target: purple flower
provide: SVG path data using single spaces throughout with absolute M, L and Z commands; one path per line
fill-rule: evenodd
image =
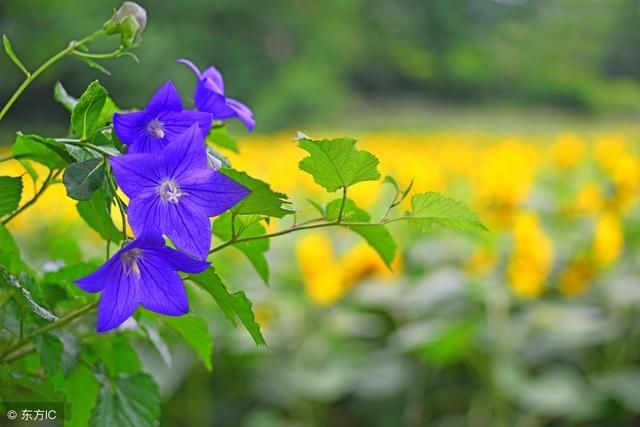
M 234 99 L 225 97 L 224 92 L 224 82 L 221 74 L 216 68 L 212 66 L 208 68 L 202 73 L 191 61 L 184 59 L 179 59 L 178 62 L 187 65 L 199 76 L 194 95 L 194 102 L 198 110 L 207 112 L 212 114 L 214 120 L 223 120 L 231 118 L 239 118 L 250 132 L 255 128 L 255 122 L 252 111 L 244 104 Z
M 129 154 L 122 156 L 112 157 L 110 161 L 118 184 L 130 200 L 128 211 L 129 222 L 135 234 L 139 235 L 146 230 L 156 230 L 168 236 L 175 245 L 183 251 L 204 259 L 208 254 L 211 242 L 211 224 L 209 217 L 218 215 L 231 208 L 249 194 L 249 190 L 221 173 L 209 168 L 206 150 L 203 137 L 197 125 L 193 125 L 173 142 L 167 145 L 157 155 L 145 154 Z
M 129 146 L 129 153 L 157 153 L 167 144 L 171 142 L 188 129 L 195 123 L 197 123 L 203 136 L 208 134 L 212 124 L 212 118 L 210 114 L 203 112 L 184 110 L 178 91 L 172 82 L 168 81 L 156 92 L 143 111 L 124 113 L 115 113 L 113 120 L 114 130 L 121 141 Z
M 102 292 L 98 303 L 97 332 L 105 332 L 117 327 L 128 319 L 140 305 L 149 310 L 162 314 L 173 316 L 185 315 L 189 309 L 187 295 L 181 279 L 177 272 L 198 273 L 204 271 L 210 263 L 192 258 L 185 254 L 166 246 L 162 236 L 146 233 L 126 245 L 97 270 L 93 273 L 76 281 L 77 286 L 88 292 Z

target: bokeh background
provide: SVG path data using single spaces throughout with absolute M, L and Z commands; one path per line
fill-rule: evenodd
M 254 135 L 234 125 L 241 153 L 225 152 L 234 164 L 291 196 L 303 215 L 313 215 L 307 197 L 326 198 L 296 166 L 304 154 L 291 141 L 299 129 L 314 137 L 352 135 L 380 158 L 380 170 L 421 191 L 440 191 L 469 203 L 491 229 L 490 233 L 465 235 L 441 231 L 419 237 L 400 224 L 392 228 L 401 248 L 391 273 L 364 244 L 346 231 L 314 232 L 270 242 L 271 281 L 267 288 L 239 252 L 231 250 L 213 260 L 232 288 L 245 290 L 253 302 L 270 347 L 257 349 L 244 330 L 232 328 L 218 311 L 193 294 L 192 299 L 208 315 L 215 340 L 214 371 L 211 376 L 186 347 L 173 352 L 170 370 L 158 352 L 131 339 L 147 369 L 160 381 L 164 398 L 162 425 L 269 427 L 344 426 L 631 426 L 640 424 L 640 243 L 638 113 L 640 106 L 640 9 L 636 0 L 326 0 L 228 1 L 184 0 L 179 2 L 140 1 L 149 10 L 149 22 L 139 54 L 140 65 L 124 58 L 106 63 L 113 75 L 109 77 L 67 58 L 31 87 L 0 127 L 0 145 L 11 145 L 16 130 L 62 136 L 67 130 L 68 115 L 51 97 L 54 82 L 59 81 L 75 96 L 98 77 L 121 107 L 139 107 L 167 79 L 174 80 L 186 96 L 193 88 L 193 74 L 174 60 L 186 56 L 202 66 L 214 63 L 225 74 L 227 93 L 253 107 L 258 124 Z M 53 51 L 95 29 L 119 2 L 4 0 L 0 4 L 0 32 L 7 33 L 26 64 L 38 64 Z M 26 257 L 43 271 L 104 255 L 98 237 L 78 219 L 74 205 L 60 185 L 11 225 Z M 392 189 L 369 183 L 356 186 L 351 197 L 375 214 L 382 214 Z M 5 56 L 0 57 L 0 98 L 7 98 L 21 78 Z M 19 174 L 19 167 L 5 162 L 0 171 Z

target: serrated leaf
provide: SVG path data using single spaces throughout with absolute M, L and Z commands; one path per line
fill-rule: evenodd
M 14 51 L 10 41 L 6 35 L 3 35 L 3 43 L 5 51 L 11 60 L 27 77 L 31 74 L 17 56 Z
M 37 135 L 24 135 L 18 132 L 16 140 L 11 149 L 11 153 L 15 156 L 20 157 L 20 160 L 32 160 L 46 166 L 51 169 L 62 169 L 75 160 L 67 152 L 64 145 L 55 140 L 41 137 Z
M 18 177 L 0 176 L 0 216 L 6 215 L 11 213 L 17 209 L 21 198 L 23 187 L 22 177 Z
M 65 421 L 65 427 L 85 427 L 88 425 L 92 410 L 96 403 L 100 386 L 93 372 L 85 364 L 79 364 L 71 373 L 64 383 L 65 400 L 71 406 L 71 414 L 69 419 Z
M 242 252 L 247 258 L 263 280 L 267 285 L 269 280 L 269 266 L 264 254 L 269 250 L 269 239 L 265 238 L 244 242 L 234 244 L 233 247 Z M 266 234 L 266 230 L 259 222 L 260 216 L 235 216 L 235 223 L 236 237 L 252 237 Z M 233 216 L 230 212 L 226 212 L 214 221 L 213 230 L 214 235 L 224 240 L 230 240 L 232 237 L 231 220 Z
M 72 112 L 71 119 L 72 127 L 75 133 L 84 141 L 88 141 L 103 127 L 109 122 L 113 113 L 116 109 L 115 105 L 109 97 L 105 88 L 100 85 L 98 81 L 94 81 L 88 87 L 86 91 L 82 94 Z
M 229 168 L 222 168 L 220 172 L 249 189 L 252 192 L 231 210 L 238 215 L 253 215 L 253 214 L 270 216 L 280 218 L 294 212 L 281 206 L 289 203 L 286 195 L 282 193 L 274 192 L 267 183 L 251 177 L 244 172 L 237 171 Z
M 240 152 L 239 151 L 237 141 L 232 137 L 230 135 L 226 126 L 214 126 L 211 130 L 207 138 L 207 141 L 222 148 L 230 150 L 236 153 Z
M 201 359 L 210 372 L 213 368 L 212 363 L 213 345 L 213 341 L 207 325 L 206 321 L 200 317 L 192 314 L 182 315 L 184 316 L 174 317 L 166 316 L 162 318 L 166 324 L 180 334 Z
M 142 373 L 120 375 L 113 378 L 103 378 L 97 403 L 92 412 L 89 425 L 93 427 L 152 427 L 156 425 L 160 414 L 160 399 L 158 386 L 149 375 Z
M 476 215 L 462 203 L 444 196 L 435 192 L 429 192 L 420 194 L 414 195 L 411 202 L 412 206 L 412 210 L 408 215 L 413 223 L 423 232 L 430 232 L 434 223 L 446 227 L 457 230 L 468 231 L 487 231 L 487 229 Z
M 118 243 L 122 240 L 122 233 L 114 224 L 110 214 L 111 200 L 103 188 L 98 188 L 91 196 L 90 200 L 78 202 L 76 206 L 78 212 L 84 221 L 93 229 L 100 234 L 103 239 Z
M 230 321 L 235 325 L 236 323 L 236 316 L 242 323 L 258 345 L 267 345 L 262 335 L 259 324 L 255 321 L 255 316 L 252 310 L 252 303 L 243 292 L 239 291 L 234 293 L 230 293 L 220 278 L 212 267 L 205 271 L 196 275 L 191 275 L 189 278 L 199 285 L 211 295 Z
M 372 153 L 356 149 L 356 140 L 347 138 L 324 140 L 317 141 L 303 138 L 298 141 L 298 146 L 307 151 L 310 155 L 299 162 L 300 169 L 311 174 L 315 182 L 324 188 L 329 192 L 333 192 L 341 188 L 345 188 L 363 181 L 377 180 L 381 177 L 377 167 L 379 161 Z
M 0 286 L 12 287 L 17 290 L 31 312 L 45 320 L 52 322 L 58 320 L 56 316 L 36 302 L 29 291 L 21 285 L 17 278 L 9 273 L 1 264 L 0 267 Z
M 57 373 L 61 366 L 62 356 L 64 352 L 64 347 L 62 341 L 57 336 L 50 334 L 41 334 L 36 337 L 35 342 L 35 346 L 40 358 L 41 365 L 49 378 L 51 378 Z
M 74 163 L 68 166 L 65 170 L 63 177 L 63 182 L 67 191 L 68 196 L 76 200 L 87 200 L 91 199 L 93 192 L 97 190 L 103 183 L 105 178 L 105 167 L 102 159 L 90 159 L 85 161 Z
M 0 267 L 4 267 L 10 273 L 16 274 L 24 270 L 24 266 L 21 257 L 19 248 L 10 232 L 6 228 L 4 225 L 0 224 Z
M 68 93 L 61 83 L 57 82 L 54 87 L 54 92 L 53 96 L 56 101 L 65 107 L 68 111 L 72 112 L 78 102 L 78 100 L 70 95 Z
M 390 268 L 395 256 L 397 248 L 395 241 L 384 225 L 380 224 L 373 224 L 369 225 L 364 225 L 344 226 L 359 234 L 379 255 L 386 265 Z M 356 206 L 350 198 L 345 201 L 342 220 L 346 222 L 369 222 L 371 218 L 367 212 Z M 336 199 L 328 204 L 326 210 L 326 217 L 327 221 L 333 221 L 337 220 L 342 203 L 342 199 Z

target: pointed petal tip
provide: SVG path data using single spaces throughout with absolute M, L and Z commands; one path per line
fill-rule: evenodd
M 183 64 L 189 67 L 198 77 L 200 79 L 202 75 L 200 71 L 191 60 L 180 58 L 175 62 Z

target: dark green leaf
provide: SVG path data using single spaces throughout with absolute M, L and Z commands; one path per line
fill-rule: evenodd
M 22 178 L 18 177 L 0 176 L 0 216 L 6 215 L 11 213 L 17 209 L 21 198 L 23 187 Z
M 222 148 L 228 149 L 236 153 L 240 152 L 239 151 L 238 146 L 236 140 L 230 136 L 228 130 L 226 126 L 216 126 L 211 129 L 210 135 L 207 137 L 207 141 Z
M 189 276 L 193 281 L 198 284 L 210 294 L 214 299 L 230 321 L 235 325 L 237 316 L 258 345 L 266 345 L 258 324 L 255 319 L 252 309 L 252 303 L 243 292 L 239 291 L 231 294 L 222 282 L 220 278 L 212 267 L 211 267 L 204 272 L 196 275 Z
M 115 104 L 109 98 L 105 89 L 100 85 L 98 81 L 93 81 L 79 99 L 72 112 L 71 119 L 73 130 L 82 140 L 86 141 L 90 139 L 103 127 L 109 122 L 113 113 L 116 109 Z
M 63 351 L 64 353 L 64 347 L 62 342 L 57 336 L 50 334 L 41 334 L 36 337 L 35 342 L 36 349 L 39 355 L 41 364 L 46 374 L 50 378 L 52 377 L 57 373 L 61 366 Z
M 357 140 L 346 138 L 316 141 L 307 139 L 300 139 L 298 143 L 299 147 L 307 151 L 311 155 L 299 161 L 299 168 L 313 176 L 315 182 L 323 187 L 329 192 L 333 192 L 341 188 L 346 188 L 359 182 L 380 179 L 380 174 L 377 168 L 378 160 L 374 155 L 368 152 L 359 150 L 355 147 Z
M 92 412 L 89 426 L 94 427 L 154 427 L 157 423 L 160 413 L 160 399 L 158 386 L 148 374 L 141 373 L 126 375 L 120 375 L 113 378 L 106 378 L 102 380 L 101 388 L 96 405 Z
M 100 188 L 92 194 L 90 200 L 77 202 L 77 207 L 78 213 L 91 228 L 98 232 L 103 239 L 118 243 L 122 240 L 122 233 L 113 223 L 110 213 L 111 201 L 104 189 Z
M 1 264 L 0 267 L 0 286 L 11 287 L 17 290 L 24 301 L 29 308 L 31 312 L 44 319 L 51 322 L 58 320 L 56 316 L 36 302 L 29 291 L 21 285 L 17 278 L 9 273 Z
M 408 215 L 413 223 L 423 232 L 430 232 L 433 224 L 437 224 L 446 227 L 457 230 L 470 231 L 486 231 L 487 229 L 476 215 L 462 203 L 434 192 L 428 192 L 413 196 L 412 201 L 412 210 Z
M 3 43 L 5 51 L 10 58 L 13 63 L 27 76 L 31 75 L 28 70 L 20 60 L 15 53 L 13 49 L 10 41 L 6 35 L 3 35 Z
M 384 225 L 378 224 L 360 225 L 348 226 L 348 228 L 362 236 L 370 246 L 374 248 L 388 267 L 391 268 L 391 264 L 395 257 L 397 247 L 393 238 Z M 371 218 L 367 212 L 356 206 L 352 200 L 347 199 L 345 203 L 342 220 L 348 222 L 369 222 Z M 342 199 L 337 199 L 328 204 L 326 210 L 326 218 L 329 222 L 337 220 L 342 203 Z
M 65 107 L 68 111 L 72 112 L 78 102 L 78 100 L 68 94 L 66 90 L 60 82 L 57 82 L 54 88 L 54 94 L 53 96 L 56 101 Z
M 37 162 L 52 169 L 61 169 L 65 167 L 70 163 L 75 161 L 67 152 L 64 145 L 55 140 L 43 138 L 37 135 L 24 135 L 18 132 L 15 144 L 11 147 L 11 152 L 14 156 L 18 156 L 23 160 L 32 160 Z
M 78 200 L 87 200 L 91 199 L 93 192 L 97 190 L 102 184 L 105 178 L 105 169 L 103 159 L 90 159 L 85 161 L 74 163 L 68 166 L 65 171 L 63 177 L 63 182 L 66 188 L 68 197 Z
M 248 259 L 265 283 L 268 283 L 269 277 L 269 266 L 264 254 L 269 250 L 269 239 L 258 239 L 234 244 L 233 247 L 241 251 Z M 235 216 L 235 225 L 236 237 L 252 237 L 264 235 L 267 230 L 258 222 L 261 218 L 257 216 Z M 226 212 L 215 220 L 213 226 L 213 234 L 224 240 L 230 240 L 232 236 L 231 219 L 233 215 L 229 212 Z
M 289 203 L 285 194 L 274 192 L 267 183 L 251 177 L 245 173 L 228 168 L 224 168 L 219 171 L 252 191 L 252 192 L 231 210 L 239 215 L 253 215 L 251 214 L 263 215 L 281 218 L 294 212 L 281 206 Z
M 188 314 L 180 317 L 174 317 L 166 316 L 162 318 L 166 324 L 180 334 L 201 359 L 210 372 L 212 368 L 213 341 L 207 325 L 206 321 L 200 317 L 192 314 Z

